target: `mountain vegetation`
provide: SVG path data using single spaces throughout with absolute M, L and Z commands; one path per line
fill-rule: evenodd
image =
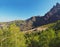
M 18 26 L 17 27 L 15 23 L 11 24 L 10 25 L 8 28 L 0 29 L 0 47 L 60 47 L 60 25 L 59 27 L 60 23 L 60 20 L 58 21 L 57 22 L 46 25 L 43 25 L 48 27 L 49 25 L 49 28 L 45 30 L 41 31 L 34 31 L 30 32 L 30 31 L 25 32 L 21 32 L 19 27 Z

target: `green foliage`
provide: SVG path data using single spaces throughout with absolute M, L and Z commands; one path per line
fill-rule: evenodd
M 49 24 L 52 26 L 50 28 L 44 31 L 37 31 L 33 32 L 35 31 L 29 32 L 21 32 L 19 27 L 14 23 L 12 23 L 7 27 L 9 28 L 5 27 L 2 29 L 0 29 L 0 47 L 60 47 L 60 22 L 56 22 L 56 24 Z
M 11 24 L 7 29 L 1 30 L 0 31 L 0 47 L 26 47 L 25 40 L 24 33 L 21 33 L 19 27 L 18 28 L 15 24 Z
M 51 40 L 50 45 L 49 43 L 49 47 L 60 47 L 60 38 L 57 37 L 57 38 Z
M 39 45 L 39 37 L 37 32 L 34 32 L 30 33 L 26 33 L 25 35 L 27 47 L 38 47 Z

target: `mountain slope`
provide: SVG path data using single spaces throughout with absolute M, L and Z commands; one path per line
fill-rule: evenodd
M 25 22 L 20 28 L 22 27 L 22 30 L 29 30 L 40 26 L 54 22 L 58 20 L 60 20 L 60 4 L 58 3 L 54 6 L 53 7 L 53 8 L 43 16 L 35 16 L 30 18 L 25 21 Z

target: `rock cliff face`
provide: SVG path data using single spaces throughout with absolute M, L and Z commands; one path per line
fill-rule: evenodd
M 54 6 L 53 7 L 53 8 L 43 16 L 35 16 L 30 18 L 26 20 L 24 24 L 22 24 L 22 25 L 21 28 L 22 26 L 21 30 L 29 30 L 37 27 L 40 26 L 54 22 L 58 20 L 60 20 L 60 4 L 58 3 Z
M 60 4 L 58 2 L 55 7 L 54 5 L 53 7 L 49 12 L 45 14 L 44 18 L 47 23 L 49 23 L 53 22 L 57 20 L 60 20 Z

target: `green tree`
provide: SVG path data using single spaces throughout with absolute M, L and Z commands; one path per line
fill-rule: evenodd
M 55 38 L 55 31 L 51 29 L 44 31 L 40 34 L 40 41 L 39 39 L 40 43 L 39 43 L 41 47 L 49 47 L 49 42 L 53 39 Z

